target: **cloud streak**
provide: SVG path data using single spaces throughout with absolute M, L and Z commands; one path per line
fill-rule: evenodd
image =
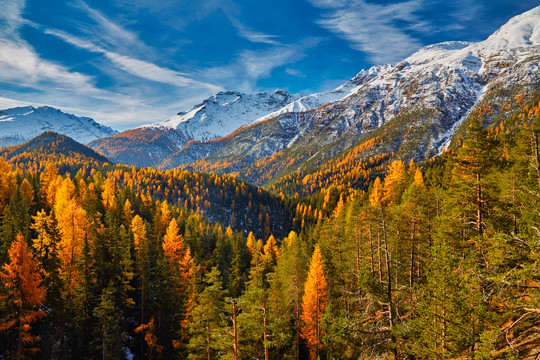
M 340 38 L 346 40 L 351 48 L 366 54 L 372 63 L 394 63 L 403 59 L 425 45 L 421 39 L 426 39 L 426 35 L 461 30 L 473 21 L 483 9 L 483 5 L 474 0 L 458 0 L 450 4 L 443 0 L 411 0 L 395 3 L 382 4 L 368 0 L 307 0 L 313 5 L 322 10 L 323 14 L 315 23 L 328 30 Z
M 254 30 L 243 24 L 235 18 L 231 16 L 228 17 L 230 21 L 237 31 L 238 35 L 254 43 L 267 43 L 265 44 L 280 46 L 282 44 L 276 40 L 280 36 L 272 35 L 268 35 Z
M 205 88 L 212 91 L 218 91 L 222 88 L 212 84 L 196 81 L 190 78 L 187 74 L 179 72 L 166 68 L 160 67 L 154 64 L 106 50 L 89 41 L 79 38 L 58 30 L 46 29 L 45 33 L 56 37 L 76 47 L 95 53 L 102 54 L 119 68 L 124 71 L 132 75 L 143 79 L 179 87 L 190 87 Z
M 419 0 L 412 0 L 400 3 L 383 5 L 373 4 L 363 0 L 344 1 L 338 0 L 309 0 L 314 6 L 326 10 L 323 18 L 318 20 L 318 24 L 340 37 L 348 41 L 353 49 L 366 53 L 374 63 L 393 63 L 404 58 L 422 46 L 421 42 L 407 32 L 407 27 L 403 27 L 403 23 L 414 26 L 416 31 L 429 29 L 429 24 L 422 22 L 414 13 L 422 9 L 423 1 Z M 397 26 L 395 22 L 400 22 L 402 26 Z
M 70 89 L 75 87 L 90 92 L 99 92 L 93 87 L 91 78 L 78 72 L 73 72 L 61 65 L 42 59 L 36 52 L 33 47 L 20 37 L 19 32 L 20 27 L 27 22 L 22 17 L 22 12 L 25 6 L 25 2 L 21 0 L 15 0 L 11 2 L 0 2 L 0 82 L 14 83 L 20 86 L 26 86 L 30 87 L 48 84 L 58 89 Z

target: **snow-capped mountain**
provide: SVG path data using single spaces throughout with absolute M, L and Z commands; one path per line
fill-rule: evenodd
M 193 140 L 209 140 L 228 135 L 241 126 L 247 125 L 281 108 L 300 97 L 299 95 L 292 95 L 284 90 L 279 89 L 272 93 L 265 92 L 254 94 L 246 94 L 230 91 L 217 93 L 195 106 L 189 112 L 181 112 L 169 119 L 157 124 L 146 125 L 142 127 L 175 129 L 185 134 L 186 138 Z
M 60 134 L 66 135 L 81 143 L 86 143 L 99 138 L 115 135 L 117 132 L 109 127 L 99 124 L 92 119 L 87 117 L 78 117 L 74 115 L 65 113 L 57 109 L 46 106 L 36 108 L 31 106 L 6 109 L 0 111 L 0 147 L 14 145 L 23 143 L 46 131 L 53 131 Z
M 312 94 L 300 97 L 300 98 L 289 103 L 278 110 L 257 119 L 255 123 L 269 119 L 283 114 L 297 112 L 303 112 L 316 109 L 323 105 L 340 100 L 352 94 L 356 91 L 359 84 L 358 81 L 361 78 L 355 77 L 337 88 L 331 91 Z M 375 68 L 368 70 L 367 74 L 364 70 L 365 76 L 372 76 L 378 70 Z
M 292 157 L 300 167 L 303 159 L 327 159 L 340 153 L 369 137 L 374 130 L 388 125 L 386 133 L 389 141 L 385 141 L 383 150 L 389 153 L 400 153 L 402 157 L 421 159 L 438 154 L 473 108 L 483 101 L 496 99 L 500 91 L 518 87 L 521 92 L 540 82 L 540 6 L 512 19 L 484 41 L 476 43 L 458 42 L 448 42 L 427 46 L 395 65 L 378 66 L 362 71 L 354 78 L 347 82 L 329 103 L 317 108 L 317 100 L 311 108 L 304 99 L 316 98 L 320 95 L 312 95 L 293 102 L 275 113 L 256 125 L 236 132 L 222 141 L 213 141 L 196 146 L 192 145 L 169 157 L 161 166 L 168 168 L 183 164 L 188 159 L 198 159 L 197 154 L 204 154 L 207 163 L 200 168 L 195 165 L 194 170 L 210 168 L 214 171 L 242 173 L 242 169 L 253 165 L 254 161 L 282 151 L 288 151 L 272 160 L 289 164 Z M 246 173 L 257 174 L 247 169 Z M 273 169 L 284 169 L 275 165 Z M 209 167 L 208 162 L 216 164 Z
M 251 124 L 260 118 L 280 109 L 301 97 L 300 95 L 291 95 L 287 91 L 279 89 L 271 93 L 265 92 L 254 94 L 247 94 L 229 91 L 217 93 L 195 106 L 189 111 L 182 112 L 160 123 L 147 125 L 121 133 L 113 137 L 101 139 L 91 142 L 89 146 L 116 162 L 140 166 L 155 166 L 167 156 L 179 150 L 191 140 L 206 140 L 215 139 L 229 134 L 240 127 Z M 134 146 L 125 146 L 129 142 Z

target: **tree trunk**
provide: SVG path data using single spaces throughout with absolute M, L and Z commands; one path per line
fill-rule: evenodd
M 207 342 L 206 344 L 207 356 L 207 360 L 211 360 L 211 354 L 210 343 L 211 345 L 210 336 L 210 322 L 208 316 L 206 319 L 207 324 L 206 328 L 206 332 L 207 338 L 206 337 Z
M 296 345 L 295 349 L 296 355 L 296 359 L 299 360 L 300 358 L 299 344 L 300 340 L 300 294 L 298 268 L 298 264 L 296 264 L 297 270 L 296 268 L 295 288 L 296 304 L 295 302 L 296 332 Z
M 22 358 L 22 309 L 22 300 L 20 300 L 19 305 L 18 327 L 18 334 L 17 353 L 17 358 L 18 360 Z M 22 295 L 22 290 L 21 293 Z
M 416 218 L 414 214 L 414 212 L 412 217 L 411 232 L 411 240 L 410 261 L 409 277 L 410 297 L 411 303 L 412 305 L 413 295 L 414 270 L 415 241 L 416 223 Z
M 375 278 L 374 263 L 374 255 L 373 242 L 372 233 L 371 222 L 369 222 L 368 226 L 369 231 L 370 251 L 370 266 L 371 274 L 372 278 Z
M 237 321 L 237 317 L 236 319 L 237 313 L 236 300 L 232 299 L 233 309 L 233 328 L 234 334 L 233 332 L 234 340 L 234 360 L 238 360 L 239 359 L 238 348 L 238 340 Z
M 266 297 L 264 298 L 263 307 L 263 321 L 264 333 L 263 331 L 264 350 L 265 360 L 269 360 L 269 354 L 268 345 L 267 338 L 268 340 L 267 327 L 267 310 Z
M 382 282 L 382 259 L 381 248 L 382 250 L 381 241 L 381 232 L 380 225 L 379 223 L 378 230 L 378 269 L 379 281 Z M 381 207 L 381 211 L 382 213 L 382 209 Z
M 540 186 L 540 156 L 539 147 L 538 136 L 535 130 L 533 128 L 532 133 L 532 144 L 534 155 L 533 161 L 533 165 L 536 171 L 537 177 L 537 183 L 539 188 Z
M 480 183 L 481 179 L 481 176 L 478 172 L 476 177 L 477 183 L 477 222 L 478 220 L 477 226 L 477 230 L 481 236 L 483 233 L 483 213 L 482 200 L 483 202 L 482 195 L 482 187 Z
M 381 212 L 381 216 L 383 232 L 383 237 L 385 249 L 385 258 L 387 277 L 387 291 L 389 314 L 389 322 L 391 334 L 391 339 L 394 346 L 393 352 L 395 359 L 399 359 L 397 347 L 397 341 L 395 337 L 392 332 L 394 325 L 394 309 L 392 295 L 392 278 L 390 270 L 390 261 L 386 229 L 385 217 L 384 210 L 383 206 L 380 207 Z
M 144 276 L 141 276 L 141 325 L 145 324 L 144 323 Z M 140 357 L 142 359 L 146 358 L 145 357 L 144 349 L 145 345 L 145 337 L 144 333 L 145 331 L 143 326 L 143 330 L 141 332 L 141 347 L 140 352 L 141 350 Z

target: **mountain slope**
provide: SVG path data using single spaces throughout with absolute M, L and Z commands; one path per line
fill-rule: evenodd
M 167 156 L 179 150 L 191 140 L 211 140 L 227 135 L 242 126 L 250 124 L 267 115 L 282 108 L 293 101 L 299 99 L 300 95 L 292 95 L 283 90 L 277 90 L 272 93 L 245 94 L 231 91 L 217 93 L 186 112 L 181 112 L 169 119 L 157 124 L 147 125 L 121 133 L 111 138 L 99 139 L 90 143 L 90 147 L 117 162 L 131 165 L 146 166 L 155 166 Z
M 181 148 L 189 139 L 182 133 L 174 129 L 168 128 L 138 128 L 131 130 L 125 131 L 112 137 L 103 138 L 90 142 L 88 146 L 117 163 L 125 164 L 143 167 L 151 166 L 160 162 L 165 157 Z
M 117 132 L 109 127 L 99 124 L 90 118 L 84 117 L 78 117 L 74 115 L 65 113 L 57 109 L 46 106 L 37 108 L 29 106 L 6 109 L 0 111 L 0 147 L 14 145 L 23 143 L 46 131 L 53 131 L 70 137 L 81 143 L 85 143 L 103 137 L 115 135 Z
M 158 124 L 142 126 L 145 128 L 168 128 L 175 129 L 185 134 L 186 138 L 197 140 L 209 140 L 228 135 L 243 125 L 247 125 L 281 108 L 300 96 L 292 95 L 283 90 L 277 90 L 272 93 L 245 94 L 231 91 L 217 93 L 195 106 L 188 112 L 181 112 L 169 119 Z
M 6 147 L 0 149 L 0 157 L 4 158 L 10 163 L 24 170 L 36 171 L 39 172 L 44 170 L 45 166 L 49 163 L 55 163 L 62 171 L 73 170 L 73 174 L 83 167 L 89 168 L 104 169 L 112 166 L 108 159 L 97 153 L 91 149 L 64 135 L 49 131 L 43 133 L 32 139 L 22 144 Z
M 227 144 L 213 152 L 204 150 L 205 142 L 197 147 L 199 154 L 211 154 L 186 168 L 197 170 L 233 173 L 261 185 L 286 173 L 321 163 L 342 153 L 353 146 L 373 138 L 377 129 L 386 134 L 384 142 L 377 147 L 384 153 L 396 154 L 405 159 L 424 159 L 440 152 L 466 117 L 484 98 L 498 99 L 501 90 L 514 85 L 514 92 L 534 88 L 540 81 L 539 63 L 540 55 L 540 6 L 512 19 L 486 40 L 478 43 L 448 42 L 425 47 L 394 66 L 378 66 L 358 74 L 352 81 L 356 86 L 348 96 L 308 112 L 282 114 L 245 129 L 241 129 L 228 139 Z M 188 148 L 174 155 L 161 165 L 165 168 L 182 165 Z M 502 96 L 499 101 L 503 103 L 507 100 Z M 271 126 L 274 130 L 266 131 Z

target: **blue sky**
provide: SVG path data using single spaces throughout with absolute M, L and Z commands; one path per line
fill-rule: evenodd
M 245 92 L 285 89 L 292 93 L 308 93 L 333 89 L 363 69 L 376 64 L 396 63 L 425 45 L 448 40 L 482 41 L 511 17 L 539 5 L 539 0 L 409 0 L 405 1 L 367 0 L 70 0 L 0 0 L 0 108 L 27 105 L 50 105 L 78 115 L 90 116 L 100 122 L 121 130 L 165 119 L 180 111 L 189 109 L 199 101 L 220 90 L 237 90 Z

